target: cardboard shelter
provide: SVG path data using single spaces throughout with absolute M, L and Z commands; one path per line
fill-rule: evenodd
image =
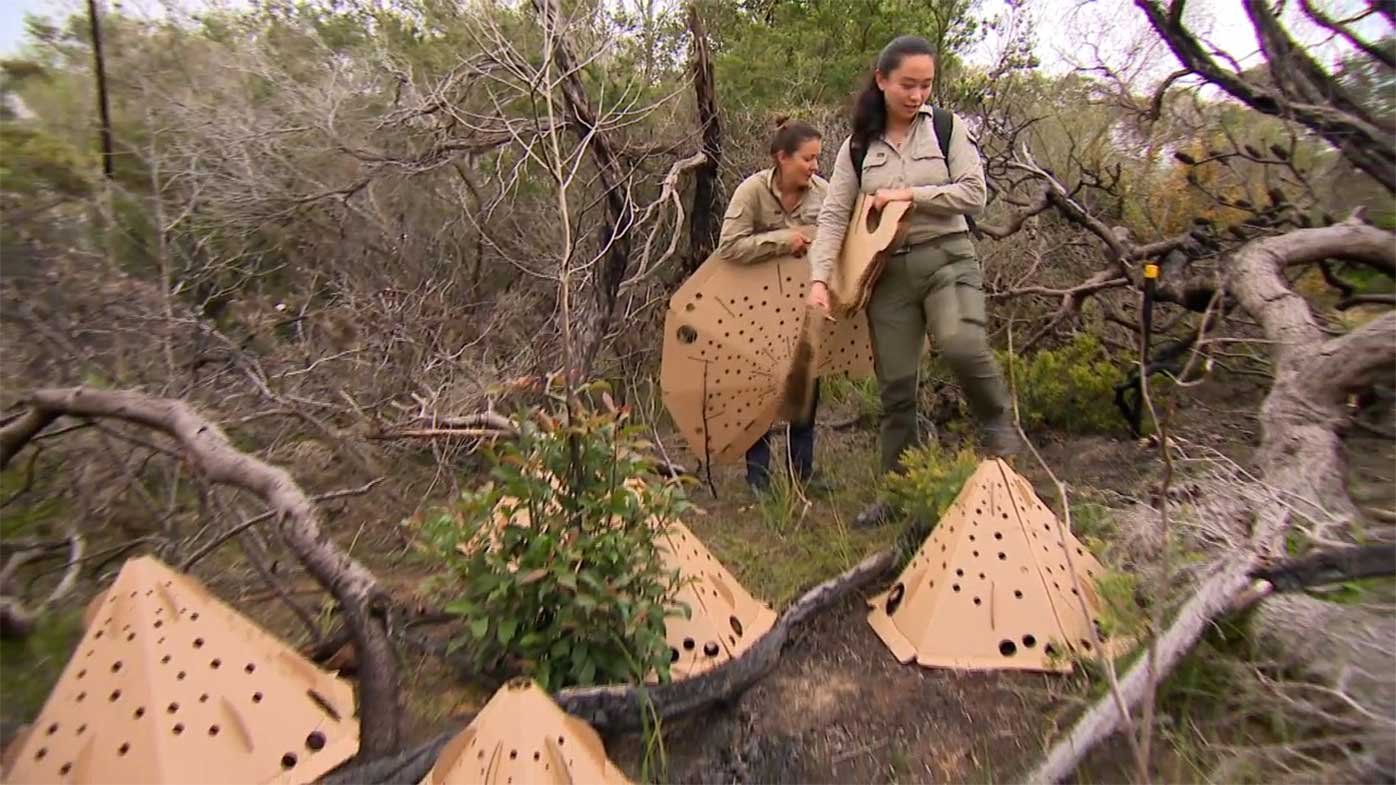
M 504 684 L 469 725 L 443 748 L 433 767 L 421 781 L 422 785 L 530 785 L 535 783 L 617 785 L 628 783 L 624 773 L 608 759 L 599 735 L 586 722 L 565 713 L 531 680 L 518 678 Z
M 671 677 L 676 681 L 702 674 L 740 655 L 773 626 L 777 616 L 768 606 L 754 599 L 692 533 L 681 523 L 675 522 L 669 526 L 660 541 L 660 552 L 668 569 L 678 569 L 680 576 L 680 588 L 676 599 L 687 604 L 691 610 L 690 617 L 670 616 L 666 618 L 666 639 L 671 651 Z
M 899 661 L 930 667 L 1070 671 L 1069 652 L 1093 656 L 1090 625 L 1097 624 L 1101 605 L 1093 580 L 1103 572 L 1101 565 L 1079 541 L 1063 528 L 1026 481 L 999 458 L 983 461 L 889 591 L 870 600 L 869 623 Z M 1111 654 L 1123 644 L 1106 642 Z
M 807 298 L 810 271 L 808 259 L 786 256 L 746 266 L 714 255 L 672 295 L 666 314 L 660 385 L 665 405 L 693 452 L 703 460 L 735 463 L 777 419 L 792 373 L 804 378 L 842 374 L 863 378 L 872 374 L 871 344 L 865 314 L 858 313 L 833 321 L 819 318 L 806 330 Z M 812 353 L 813 364 L 799 359 Z
M 360 742 L 351 685 L 322 670 L 207 591 L 195 578 L 176 572 L 151 556 L 127 560 L 113 585 L 89 607 L 90 625 L 30 730 L 11 754 L 15 763 L 3 773 L 5 783 L 302 783 L 314 780 L 355 755 Z
M 911 207 L 911 203 L 904 201 L 889 202 L 881 211 L 873 211 L 871 195 L 860 193 L 851 212 L 851 218 L 829 286 L 832 310 L 837 318 L 844 318 L 862 311 L 866 306 L 877 278 L 886 262 L 886 252 L 897 240 L 902 228 L 901 221 Z

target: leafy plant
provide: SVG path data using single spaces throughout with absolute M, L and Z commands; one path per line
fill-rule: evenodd
M 603 386 L 593 385 L 584 391 L 601 394 L 606 409 L 593 411 L 573 397 L 554 400 L 550 411 L 515 417 L 518 439 L 487 451 L 494 479 L 425 522 L 424 532 L 450 573 L 441 582 L 441 592 L 455 597 L 444 608 L 462 617 L 467 631 L 452 644 L 469 647 L 483 666 L 521 670 L 549 691 L 571 685 L 641 681 L 651 673 L 667 681 L 670 652 L 665 640 L 665 615 L 690 611 L 672 601 L 679 575 L 664 566 L 655 541 L 665 526 L 688 507 L 683 492 L 672 484 L 643 482 L 650 469 L 639 427 L 627 424 L 629 411 L 615 408 Z
M 1095 336 L 1082 333 L 1060 348 L 1039 350 L 1026 358 L 1004 352 L 999 353 L 999 361 L 1006 369 L 1011 364 L 1016 386 L 1022 423 L 1026 429 L 1044 426 L 1075 432 L 1107 432 L 1122 429 L 1124 422 L 1114 404 L 1114 386 L 1124 379 L 1124 364 L 1113 361 Z
M 938 443 L 933 442 L 922 446 L 909 449 L 903 456 L 904 471 L 887 476 L 887 489 L 895 504 L 922 525 L 933 526 L 947 510 L 980 463 L 981 458 L 968 448 L 952 453 Z

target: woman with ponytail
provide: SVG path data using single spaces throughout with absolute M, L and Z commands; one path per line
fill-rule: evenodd
M 912 203 L 903 221 L 903 241 L 891 250 L 866 307 L 881 398 L 881 464 L 884 472 L 899 471 L 904 450 L 921 442 L 916 405 L 922 352 L 928 327 L 933 347 L 942 352 L 957 377 L 980 428 L 983 445 L 989 454 L 1008 455 L 1021 449 L 1003 377 L 988 343 L 981 268 L 969 234 L 967 218 L 985 207 L 986 190 L 982 164 L 966 124 L 959 117 L 927 107 L 935 72 L 934 50 L 924 38 L 901 35 L 881 51 L 868 84 L 855 100 L 850 137 L 841 147 L 819 221 L 819 231 L 810 251 L 812 274 L 809 305 L 829 313 L 828 285 L 858 194 L 868 195 L 877 211 L 893 200 Z M 880 501 L 854 519 L 857 526 L 878 526 L 890 519 L 893 509 Z M 938 117 L 951 121 L 948 128 L 938 128 Z
M 816 129 L 783 116 L 777 119 L 769 147 L 773 166 L 750 175 L 734 191 L 725 215 L 716 253 L 729 261 L 740 264 L 756 264 L 780 256 L 803 256 L 816 234 L 816 226 L 828 183 L 818 176 L 821 136 Z M 817 379 L 813 391 L 814 402 L 807 422 L 789 424 L 788 462 L 797 478 L 810 490 L 825 490 L 821 481 L 813 476 L 814 442 L 814 411 L 817 407 L 819 388 Z M 769 489 L 769 433 L 764 435 L 747 452 L 747 481 L 759 494 Z

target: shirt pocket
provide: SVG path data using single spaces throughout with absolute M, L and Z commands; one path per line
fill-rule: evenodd
M 908 186 L 927 185 L 940 185 L 948 183 L 950 179 L 948 164 L 935 139 L 921 141 L 911 154 L 908 166 Z
M 896 171 L 897 167 L 892 164 L 891 157 L 886 150 L 869 150 L 866 154 L 862 166 L 862 173 L 860 190 L 864 193 L 871 194 L 882 188 L 895 187 Z

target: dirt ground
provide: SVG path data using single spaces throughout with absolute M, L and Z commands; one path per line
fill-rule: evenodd
M 965 672 L 900 665 L 867 624 L 865 599 L 881 586 L 851 597 L 809 623 L 792 641 L 775 671 L 729 704 L 663 726 L 667 770 L 649 771 L 673 782 L 992 782 L 1019 778 L 1083 705 L 1087 687 L 1082 676 L 1007 672 Z M 691 527 L 751 592 L 780 610 L 797 592 L 833 575 L 893 540 L 892 527 L 868 532 L 851 531 L 846 522 L 870 499 L 875 430 L 820 428 L 818 460 L 839 487 L 832 499 L 818 499 L 797 521 L 776 525 L 754 504 L 735 467 L 717 472 L 718 499 L 700 491 L 694 500 L 706 511 Z M 1124 435 L 1038 435 L 1044 458 L 1073 491 L 1108 499 L 1147 498 L 1158 467 L 1154 448 Z M 403 677 L 411 740 L 426 739 L 450 718 L 468 716 L 489 699 L 490 683 L 464 676 L 430 656 L 408 652 Z M 382 510 L 348 501 L 336 504 L 328 517 L 340 542 L 355 542 L 355 552 L 390 583 L 396 597 L 412 599 L 431 570 L 414 557 L 403 532 L 383 527 Z M 1254 437 L 1255 389 L 1244 389 L 1241 400 L 1218 401 L 1208 393 L 1179 421 L 1178 434 L 1244 458 Z M 216 590 L 292 641 L 305 639 L 298 622 L 265 593 L 249 589 L 251 578 L 233 564 L 208 564 L 200 571 Z M 1362 504 L 1391 508 L 1396 494 L 1396 441 L 1367 435 L 1354 451 L 1354 493 Z M 38 672 L 54 677 L 64 657 L 59 643 L 31 658 L 5 649 L 5 690 Z M 608 752 L 633 779 L 641 777 L 642 736 L 635 734 L 606 739 Z M 1047 474 L 1028 457 L 1015 463 L 1046 501 L 1056 496 Z M 1107 750 L 1096 772 L 1107 779 L 1128 776 L 1112 764 Z M 825 423 L 846 420 L 850 412 L 831 405 L 820 414 Z M 10 705 L 3 714 L 7 727 L 28 719 Z M 308 587 L 305 602 L 316 609 L 322 597 Z

